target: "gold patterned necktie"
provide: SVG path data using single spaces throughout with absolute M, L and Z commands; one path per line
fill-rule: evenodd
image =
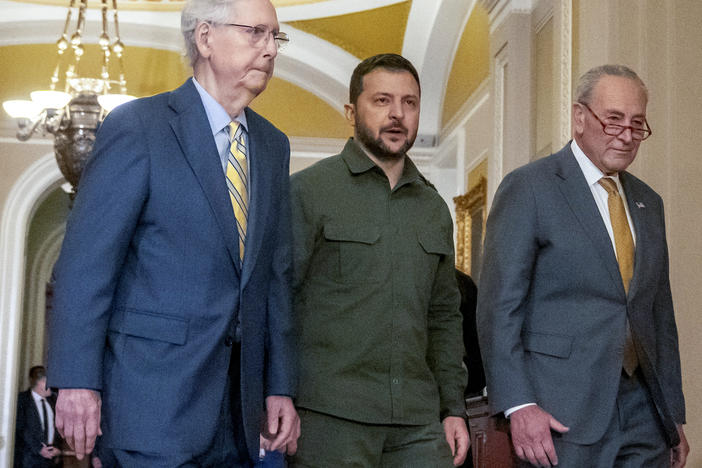
M 248 210 L 248 193 L 247 150 L 244 137 L 245 129 L 238 122 L 234 121 L 229 123 L 230 144 L 226 172 L 227 185 L 236 220 L 239 242 L 239 253 L 240 261 L 243 262 L 247 228 Z
M 616 256 L 625 291 L 628 295 L 630 281 L 633 276 L 634 254 L 634 244 L 624 205 L 615 181 L 611 178 L 603 177 L 598 182 L 608 193 L 608 204 L 610 219 L 614 236 Z M 638 361 L 631 333 L 629 321 L 627 316 L 626 329 L 626 335 L 623 360 L 623 368 L 628 375 L 632 376 L 638 365 Z

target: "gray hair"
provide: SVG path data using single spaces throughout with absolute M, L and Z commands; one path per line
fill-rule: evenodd
M 187 0 L 181 15 L 181 32 L 184 38 L 185 46 L 185 52 L 191 66 L 193 66 L 199 57 L 195 35 L 195 29 L 199 23 L 204 22 L 217 23 L 221 24 L 229 21 L 229 16 L 237 0 Z
M 646 85 L 636 73 L 630 68 L 624 65 L 614 64 L 609 64 L 596 67 L 589 70 L 584 74 L 580 78 L 577 85 L 575 95 L 575 101 L 587 104 L 589 104 L 592 97 L 592 93 L 599 80 L 604 76 L 618 76 L 630 79 L 638 83 L 642 89 L 647 101 L 648 99 L 648 91 Z

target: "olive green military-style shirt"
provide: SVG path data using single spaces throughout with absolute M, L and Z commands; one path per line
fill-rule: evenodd
M 397 185 L 391 190 L 388 179 L 353 139 L 349 139 L 341 154 L 325 159 L 292 176 L 291 184 L 293 217 L 295 317 L 298 328 L 300 362 L 297 406 L 356 421 L 377 424 L 427 424 L 449 415 L 464 416 L 463 393 L 466 375 L 461 363 L 463 354 L 460 300 L 455 278 L 452 221 L 446 204 L 409 158 L 405 158 L 404 171 Z

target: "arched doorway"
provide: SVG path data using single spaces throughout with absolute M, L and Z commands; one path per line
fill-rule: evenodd
M 51 152 L 42 157 L 26 169 L 14 184 L 7 197 L 0 222 L 0 374 L 0 455 L 0 465 L 8 467 L 14 446 L 15 407 L 18 388 L 18 379 L 23 310 L 25 301 L 26 281 L 26 271 L 33 266 L 26 263 L 27 238 L 32 220 L 38 207 L 64 180 Z M 44 252 L 48 255 L 52 248 L 46 244 Z

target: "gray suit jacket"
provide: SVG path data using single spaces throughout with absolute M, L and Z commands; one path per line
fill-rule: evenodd
M 622 365 L 625 319 L 628 314 L 643 375 L 670 444 L 679 443 L 675 424 L 685 422 L 677 335 L 668 275 L 668 257 L 662 200 L 650 187 L 629 173 L 620 174 L 636 235 L 635 267 L 628 297 L 625 293 L 612 244 L 585 178 L 568 144 L 559 152 L 520 168 L 506 176 L 498 189 L 488 218 L 483 268 L 479 287 L 478 325 L 491 407 L 494 414 L 527 402 L 535 402 L 571 429 L 563 438 L 575 443 L 589 444 L 601 439 L 614 409 Z

